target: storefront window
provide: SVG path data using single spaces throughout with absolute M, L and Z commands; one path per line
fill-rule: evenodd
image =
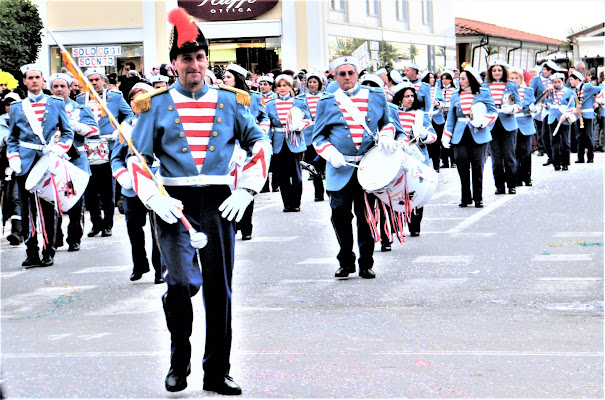
M 118 77 L 126 74 L 128 69 L 132 69 L 132 64 L 137 72 L 144 73 L 143 44 L 120 44 L 115 44 L 89 45 L 67 46 L 66 48 L 70 53 L 74 60 L 83 71 L 92 67 L 98 67 L 105 68 L 106 74 L 116 73 Z M 50 50 L 51 58 L 50 66 L 51 74 L 59 72 L 64 65 L 61 56 L 59 47 L 52 46 Z
M 281 48 L 281 38 L 277 37 L 270 37 L 261 39 L 215 40 L 211 41 L 209 49 L 209 66 L 214 72 L 223 70 L 228 64 L 233 63 L 240 65 L 253 73 L 265 73 L 269 72 L 273 69 L 280 68 L 279 56 L 279 52 Z

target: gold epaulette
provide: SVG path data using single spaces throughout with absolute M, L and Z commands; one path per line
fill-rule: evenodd
M 135 100 L 133 110 L 134 113 L 137 114 L 148 111 L 150 107 L 151 98 L 155 96 L 164 92 L 168 91 L 169 88 L 163 87 L 148 93 L 144 93 L 138 96 Z
M 221 89 L 230 91 L 236 94 L 236 100 L 238 104 L 243 104 L 241 105 L 249 106 L 251 105 L 251 101 L 250 94 L 243 90 L 221 84 L 219 84 L 219 88 Z

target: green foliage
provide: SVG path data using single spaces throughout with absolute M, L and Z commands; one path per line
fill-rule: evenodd
M 42 43 L 41 32 L 43 28 L 43 24 L 36 6 L 28 0 L 0 0 L 0 62 L 3 70 L 7 71 L 14 76 L 20 76 L 19 70 L 22 65 L 35 62 L 37 55 Z
M 366 41 L 362 39 L 348 38 L 337 37 L 335 41 L 331 45 L 331 54 L 333 58 L 349 56 Z

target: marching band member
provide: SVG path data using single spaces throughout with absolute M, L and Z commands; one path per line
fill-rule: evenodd
M 402 87 L 394 91 L 393 103 L 399 107 L 398 116 L 403 132 L 396 136 L 397 141 L 409 146 L 412 140 L 417 140 L 417 144 L 413 144 L 410 146 L 417 146 L 424 157 L 422 161 L 425 165 L 430 166 L 430 160 L 427 145 L 436 142 L 437 135 L 433 127 L 430 116 L 421 109 L 421 105 L 417 98 L 415 88 L 410 84 L 405 82 L 397 86 Z M 414 209 L 416 210 L 411 214 L 408 226 L 410 232 L 410 236 L 415 237 L 419 236 L 421 222 L 423 215 L 423 207 Z
M 497 110 L 491 95 L 488 89 L 481 87 L 482 80 L 479 72 L 474 67 L 468 66 L 460 73 L 460 89 L 452 95 L 442 141 L 445 148 L 449 148 L 451 143 L 461 183 L 461 200 L 460 207 L 466 207 L 474 201 L 476 208 L 483 208 L 482 188 L 483 170 L 485 159 L 485 148 L 492 139 L 489 127 L 497 117 Z M 479 102 L 484 103 L 487 110 L 485 115 L 480 118 L 470 118 L 471 108 Z M 470 170 L 472 167 L 472 194 L 471 191 Z
M 85 172 L 89 175 L 91 174 L 86 152 L 84 146 L 86 137 L 98 134 L 98 126 L 90 109 L 84 105 L 79 104 L 70 99 L 70 87 L 72 79 L 68 74 L 59 73 L 50 76 L 49 83 L 52 94 L 57 97 L 65 99 L 65 108 L 69 121 L 71 127 L 74 133 L 73 144 L 80 151 L 80 156 L 76 158 L 71 158 L 70 162 Z M 68 211 L 69 219 L 66 242 L 68 243 L 68 252 L 79 251 L 83 232 L 84 216 L 83 209 L 84 197 L 82 196 L 74 206 Z M 62 222 L 62 218 L 59 214 L 57 221 L 57 226 L 55 243 L 57 248 L 62 246 L 63 242 Z
M 420 68 L 417 64 L 413 63 L 408 63 L 405 70 L 405 75 L 415 88 L 417 97 L 423 108 L 423 111 L 428 112 L 433 107 L 431 100 L 430 88 L 428 84 L 421 81 L 419 73 Z
M 150 81 L 151 85 L 152 83 L 153 89 L 157 89 L 165 87 L 168 87 L 169 78 L 170 77 L 158 74 L 151 77 Z
M 442 111 L 445 122 L 449 111 L 451 96 L 457 89 L 454 79 L 456 72 L 451 70 L 446 70 L 442 75 L 440 80 L 439 80 L 444 100 Z M 443 134 L 442 132 L 440 136 L 438 131 L 438 141 L 441 146 L 441 158 L 443 163 L 440 167 L 446 168 L 455 167 L 453 152 L 451 148 L 446 148 L 441 145 Z
M 505 194 L 505 183 L 508 188 L 508 194 L 516 194 L 516 177 L 517 163 L 515 155 L 515 144 L 518 126 L 514 114 L 522 111 L 516 84 L 508 81 L 508 64 L 500 60 L 496 60 L 491 63 L 486 75 L 486 81 L 481 86 L 490 90 L 494 102 L 498 111 L 498 118 L 491 128 L 493 140 L 489 143 L 492 160 L 492 169 L 496 188 L 495 195 Z
M 271 150 L 265 135 L 248 110 L 249 97 L 232 88 L 209 86 L 204 80 L 207 64 L 208 43 L 197 25 L 183 8 L 170 11 L 169 19 L 173 26 L 169 56 L 178 76 L 176 82 L 167 90 L 161 89 L 138 97 L 134 106 L 142 112 L 131 134 L 134 146 L 150 161 L 154 155 L 161 161 L 157 178 L 166 188 L 168 195 L 163 194 L 148 178 L 131 164 L 130 174 L 135 173 L 134 188 L 142 202 L 156 213 L 158 239 L 165 266 L 164 278 L 168 290 L 162 297 L 167 326 L 171 335 L 171 365 L 165 381 L 166 390 L 173 392 L 187 388 L 187 377 L 191 370 L 191 345 L 189 339 L 192 333 L 193 313 L 191 299 L 202 287 L 206 320 L 205 351 L 203 360 L 204 378 L 203 389 L 226 395 L 240 395 L 242 391 L 229 375 L 232 336 L 231 319 L 232 274 L 234 263 L 235 223 L 240 220 L 246 208 L 265 181 Z M 198 251 L 191 245 L 188 230 L 179 220 L 183 214 L 195 230 L 207 233 L 207 245 Z M 237 140 L 248 158 L 235 157 L 237 162 L 232 164 L 235 155 L 242 154 L 235 146 Z M 233 191 L 234 177 L 231 171 L 238 171 L 236 184 Z
M 382 83 L 380 86 L 383 90 L 387 98 L 387 102 L 391 102 L 393 95 L 393 94 L 390 89 L 391 87 L 396 85 L 389 81 L 387 72 L 386 68 L 380 68 L 380 69 L 376 71 L 374 75 L 379 78 Z
M 120 185 L 124 201 L 123 202 L 127 231 L 130 243 L 133 266 L 129 281 L 136 281 L 141 279 L 142 275 L 150 271 L 149 262 L 146 250 L 144 228 L 149 215 L 149 219 L 151 231 L 152 251 L 151 263 L 155 271 L 154 284 L 163 284 L 161 258 L 155 232 L 155 225 L 150 211 L 136 195 L 131 177 L 127 170 L 126 160 L 129 152 L 127 141 L 115 145 L 111 158 L 111 164 L 113 175 Z M 134 108 L 136 98 L 146 93 L 151 93 L 154 89 L 145 83 L 139 82 L 134 85 L 128 94 L 128 104 Z M 132 124 L 136 125 L 138 117 L 132 118 Z M 152 166 L 152 172 L 158 169 Z M 140 111 L 134 114 L 139 115 Z
M 509 80 L 517 84 L 519 97 L 521 104 L 521 111 L 515 114 L 518 127 L 518 131 L 516 139 L 516 148 L 515 153 L 517 162 L 516 185 L 521 187 L 524 182 L 526 186 L 532 186 L 531 171 L 532 136 L 536 131 L 534 122 L 529 107 L 535 100 L 533 89 L 527 86 L 524 79 L 523 69 L 509 69 Z
M 578 116 L 582 116 L 582 123 L 578 127 L 578 159 L 575 163 L 584 163 L 584 154 L 586 149 L 587 162 L 591 164 L 594 160 L 593 141 L 593 135 L 596 116 L 594 106 L 596 97 L 603 88 L 603 85 L 595 86 L 590 83 L 584 83 L 584 75 L 579 71 L 574 71 L 569 78 L 571 88 L 575 90 L 579 104 L 575 112 Z
M 442 89 L 436 86 L 436 80 L 434 74 L 428 71 L 421 75 L 421 81 L 428 84 L 430 88 L 431 103 L 433 112 L 428 115 L 432 122 L 432 126 L 437 135 L 437 138 L 431 142 L 426 144 L 430 160 L 432 160 L 433 167 L 438 173 L 440 169 L 441 153 L 441 138 L 443 133 L 443 129 L 445 125 L 445 121 L 442 110 L 443 110 L 445 104 L 445 100 Z
M 93 237 L 100 233 L 102 237 L 112 236 L 113 220 L 115 205 L 115 188 L 110 163 L 105 163 L 91 166 L 91 177 L 85 193 L 86 208 L 89 212 L 92 225 L 93 226 L 87 237 Z M 105 68 L 89 68 L 84 73 L 92 85 L 94 89 L 110 111 L 119 122 L 123 120 L 130 122 L 134 116 L 133 112 L 126 102 L 121 92 L 117 90 L 109 90 L 104 88 Z M 99 133 L 98 138 L 107 142 L 111 154 L 117 134 L 107 116 L 89 93 L 82 93 L 76 98 L 77 103 L 86 105 L 91 109 L 99 127 Z M 101 213 L 100 201 L 102 203 L 103 215 Z M 96 134 L 89 139 L 97 139 Z
M 250 106 L 249 110 L 252 115 L 265 134 L 268 134 L 268 124 L 269 120 L 262 103 L 260 94 L 251 91 L 245 80 L 247 72 L 243 67 L 233 64 L 229 64 L 224 75 L 224 85 L 238 89 L 247 93 L 250 97 Z M 239 229 L 242 234 L 242 240 L 246 241 L 251 239 L 253 225 L 252 220 L 254 205 L 253 199 L 248 206 L 241 220 L 236 225 L 236 233 Z
M 530 111 L 535 114 L 534 118 L 536 125 L 538 148 L 538 157 L 546 153 L 548 157 L 547 163 L 542 164 L 546 166 L 552 164 L 552 151 L 550 134 L 546 126 L 543 125 L 544 118 L 547 118 L 548 110 L 546 106 L 546 100 L 552 92 L 553 84 L 552 86 L 551 76 L 560 69 L 557 64 L 550 60 L 542 65 L 542 69 L 540 74 L 532 79 L 529 86 L 534 90 L 534 95 L 536 99 L 545 98 L 541 102 L 540 106 L 534 104 L 530 106 Z M 543 97 L 543 91 L 547 92 Z
M 308 145 L 304 155 L 305 160 L 301 162 L 302 167 L 309 171 L 313 180 L 314 190 L 314 200 L 317 202 L 324 200 L 324 188 L 322 176 L 325 172 L 325 161 L 322 157 L 318 156 L 313 146 Z M 317 103 L 323 94 L 323 82 L 321 76 L 321 72 L 317 71 L 312 71 L 306 76 L 307 91 L 304 95 L 305 100 L 313 121 L 315 119 Z M 305 137 L 305 143 L 312 144 L 312 129 L 307 129 L 304 131 Z
M 266 109 L 270 122 L 269 136 L 272 142 L 273 150 L 273 158 L 272 162 L 278 174 L 279 187 L 284 207 L 283 212 L 299 212 L 302 194 L 302 174 L 300 162 L 306 149 L 306 144 L 303 131 L 312 124 L 310 113 L 302 96 L 292 97 L 293 78 L 285 73 L 275 78 L 277 98 L 266 103 Z M 290 127 L 287 123 L 290 111 L 295 106 L 302 111 L 304 117 L 297 126 Z
M 21 202 L 22 231 L 21 236 L 25 238 L 26 250 L 26 259 L 22 262 L 23 267 L 51 266 L 54 262 L 55 249 L 54 244 L 56 229 L 56 211 L 54 205 L 42 199 L 38 200 L 38 195 L 25 189 L 25 184 L 31 170 L 42 155 L 51 152 L 62 157 L 71 147 L 73 140 L 73 132 L 70 126 L 65 107 L 64 99 L 46 95 L 42 92 L 43 76 L 41 68 L 33 63 L 21 67 L 21 71 L 24 77 L 23 82 L 28 91 L 27 96 L 24 100 L 12 102 L 10 109 L 9 134 L 7 145 L 7 156 L 10 168 L 15 171 Z M 36 226 L 38 215 L 40 215 L 43 241 L 42 260 L 40 260 Z M 61 137 L 53 143 L 53 139 L 58 129 Z
M 549 109 L 548 120 L 547 119 L 548 127 L 547 133 L 552 139 L 552 163 L 555 170 L 558 171 L 562 169 L 567 172 L 570 161 L 570 118 L 574 113 L 575 105 L 574 92 L 565 86 L 565 74 L 558 72 L 551 76 L 553 85 L 552 95 L 547 101 L 547 105 Z
M 332 222 L 340 248 L 337 258 L 341 267 L 335 272 L 335 277 L 344 278 L 356 270 L 352 227 L 353 209 L 357 219 L 357 237 L 359 248 L 359 259 L 360 277 L 367 279 L 376 278 L 372 269 L 374 244 L 370 226 L 365 217 L 365 193 L 358 181 L 356 168 L 348 163 L 358 161 L 374 144 L 374 131 L 378 137 L 378 147 L 386 151 L 394 151 L 397 147 L 394 137 L 395 131 L 390 119 L 390 113 L 384 93 L 381 89 L 363 87 L 357 83 L 359 62 L 355 57 L 342 57 L 333 61 L 332 65 L 339 87 L 333 94 L 327 93 L 318 101 L 313 137 L 313 144 L 318 154 L 328 161 L 326 168 L 326 187 L 332 211 Z M 368 197 L 369 203 L 374 203 L 376 198 Z
M 259 87 L 261 95 L 262 105 L 265 106 L 268 101 L 276 98 L 277 96 L 273 90 L 273 85 L 274 79 L 271 77 L 266 75 L 259 77 Z

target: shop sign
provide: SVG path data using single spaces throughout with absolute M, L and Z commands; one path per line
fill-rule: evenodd
M 77 57 L 113 56 L 118 56 L 122 54 L 122 46 L 95 46 L 93 47 L 72 48 L 72 57 L 79 58 Z
M 79 57 L 77 61 L 79 67 L 89 67 L 110 66 L 115 66 L 115 58 L 111 56 L 107 57 Z
M 256 17 L 265 13 L 272 9 L 280 0 L 179 0 L 178 5 L 186 10 L 192 16 L 210 21 L 228 21 L 250 19 Z

